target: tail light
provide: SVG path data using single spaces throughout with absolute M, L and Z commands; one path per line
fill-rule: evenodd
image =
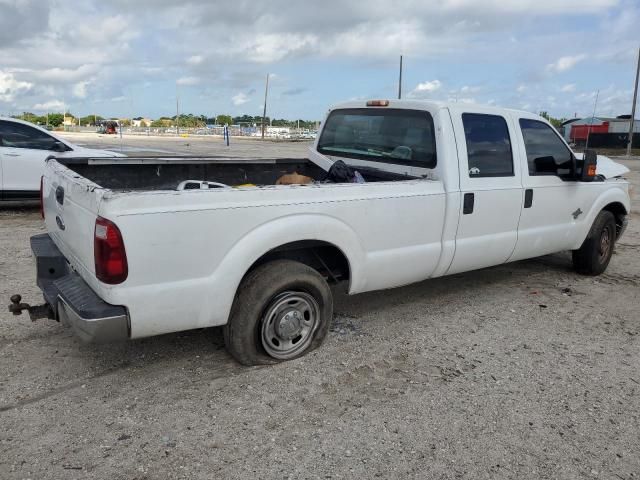
M 124 243 L 119 228 L 112 222 L 101 217 L 97 217 L 95 225 L 94 244 L 95 270 L 96 276 L 100 281 L 109 284 L 118 284 L 124 282 L 128 275 L 128 267 Z
M 45 218 L 44 207 L 44 202 L 43 195 L 44 197 L 43 188 L 43 182 L 44 176 L 41 176 L 40 183 L 40 194 L 39 192 L 40 208 L 41 218 L 43 219 Z

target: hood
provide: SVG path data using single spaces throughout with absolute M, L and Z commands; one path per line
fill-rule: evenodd
M 605 177 L 606 178 L 612 178 L 621 176 L 631 171 L 625 166 L 612 160 L 611 158 L 601 155 L 597 155 L 597 164 L 596 173 Z M 583 153 L 573 153 L 578 160 L 583 159 Z
M 77 145 L 69 145 L 73 150 L 65 152 L 59 156 L 68 157 L 126 157 L 125 154 L 113 151 L 81 147 Z

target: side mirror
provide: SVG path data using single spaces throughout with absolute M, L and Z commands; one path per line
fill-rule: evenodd
M 58 152 L 63 152 L 67 151 L 67 147 L 61 142 L 59 141 L 55 141 L 52 146 L 51 150 Z
M 589 182 L 593 181 L 596 176 L 597 162 L 597 154 L 595 150 L 588 149 L 584 153 L 583 164 L 581 173 L 580 177 L 580 181 Z

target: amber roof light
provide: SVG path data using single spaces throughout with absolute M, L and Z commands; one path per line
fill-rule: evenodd
M 368 100 L 366 104 L 367 106 L 380 107 L 385 107 L 389 105 L 389 100 Z

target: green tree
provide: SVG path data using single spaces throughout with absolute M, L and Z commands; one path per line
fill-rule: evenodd
M 218 115 L 216 118 L 216 124 L 221 125 L 231 125 L 235 122 L 233 122 L 233 118 L 229 115 Z
M 50 126 L 57 127 L 63 124 L 64 119 L 64 115 L 61 113 L 50 113 L 48 116 L 48 121 Z
M 562 125 L 562 123 L 566 120 L 563 116 L 563 118 L 555 118 L 549 115 L 547 111 L 543 111 L 539 113 L 539 115 L 544 118 L 552 124 L 556 129 L 560 129 Z
M 171 118 L 167 117 L 159 117 L 161 118 L 155 120 L 151 123 L 151 127 L 156 128 L 165 128 L 170 127 L 173 125 L 175 117 Z
M 86 115 L 88 116 L 81 117 L 80 120 L 81 125 L 86 126 L 95 126 L 97 122 L 98 122 L 105 119 L 102 116 L 98 115 Z

